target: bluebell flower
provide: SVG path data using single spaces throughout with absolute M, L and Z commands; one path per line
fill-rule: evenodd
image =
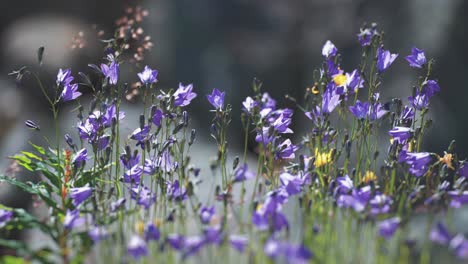
M 467 204 L 468 204 L 468 191 L 462 191 L 454 190 L 448 192 L 448 196 L 450 197 L 450 207 L 455 208 L 459 208 L 464 205 Z
M 347 193 L 354 189 L 354 185 L 352 180 L 351 180 L 347 174 L 345 176 L 341 177 L 337 177 L 336 182 L 337 184 L 336 191 L 343 194 Z
M 167 190 L 166 192 L 169 199 L 173 199 L 177 201 L 181 201 L 187 199 L 186 190 L 184 187 L 180 186 L 180 184 L 178 180 L 174 180 L 173 184 L 169 181 L 166 182 Z
M 191 84 L 184 86 L 180 83 L 178 88 L 173 95 L 174 99 L 174 106 L 178 107 L 179 106 L 181 107 L 189 105 L 190 103 L 197 95 L 196 93 L 192 92 L 193 88 L 193 85 Z
M 253 109 L 259 104 L 256 101 L 250 97 L 247 97 L 242 103 L 243 107 L 242 110 L 250 114 L 252 114 Z
M 128 169 L 124 174 L 123 181 L 126 183 L 132 183 L 132 184 L 141 182 L 140 181 L 140 178 L 143 173 L 143 169 L 142 169 L 141 165 L 136 165 Z
M 417 68 L 421 68 L 425 63 L 426 65 L 426 59 L 424 51 L 415 47 L 413 47 L 411 53 L 412 54 L 405 57 L 405 58 L 408 62 L 410 66 L 410 67 Z
M 152 205 L 153 205 L 156 200 L 156 195 L 152 193 L 148 187 L 142 186 L 144 185 L 138 186 L 134 185 L 134 186 L 130 188 L 131 194 L 132 199 L 137 200 L 137 204 L 142 206 L 146 209 L 147 209 Z
M 385 71 L 390 66 L 398 56 L 398 54 L 391 54 L 390 51 L 386 50 L 383 49 L 379 47 L 377 51 L 377 67 L 380 73 L 381 72 Z
M 410 165 L 409 171 L 416 177 L 420 177 L 426 173 L 429 168 L 432 158 L 430 154 L 426 152 L 412 153 L 403 150 L 403 151 L 400 152 L 399 158 L 399 162 L 404 162 Z
M 327 85 L 327 87 L 325 91 L 322 96 L 322 105 L 321 112 L 324 113 L 331 113 L 340 103 L 341 102 L 340 95 L 336 93 L 336 89 L 335 89 L 334 85 Z
M 275 130 L 279 133 L 283 134 L 288 133 L 293 133 L 293 132 L 289 127 L 292 121 L 291 118 L 285 117 L 284 118 L 283 114 L 280 114 L 276 120 L 271 124 Z
M 225 92 L 222 92 L 215 88 L 212 92 L 211 94 L 206 96 L 211 105 L 216 109 L 222 109 L 224 106 L 224 102 Z
M 369 110 L 369 103 L 367 102 L 361 103 L 361 101 L 359 100 L 357 100 L 354 106 L 349 106 L 349 109 L 352 114 L 358 119 L 364 119 L 367 117 Z
M 154 116 L 153 114 L 151 121 L 152 119 L 152 123 L 156 126 L 159 127 L 161 126 L 161 122 L 163 118 L 163 112 L 159 109 L 158 109 L 154 112 Z
M 363 29 L 360 29 L 360 33 L 357 34 L 359 42 L 360 42 L 361 46 L 368 46 L 371 44 L 372 38 L 373 36 L 377 34 L 377 32 L 375 28 L 367 28 Z
M 236 235 L 234 234 L 229 236 L 229 242 L 232 247 L 240 252 L 244 252 L 244 251 L 247 246 L 249 241 L 247 236 L 243 235 Z
M 452 237 L 447 229 L 445 225 L 440 222 L 439 222 L 431 229 L 430 234 L 430 240 L 434 242 L 442 245 L 446 245 L 451 241 Z
M 468 260 L 468 240 L 466 239 L 465 238 L 463 234 L 457 234 L 457 235 L 453 237 L 449 244 L 449 248 L 454 251 L 455 254 L 459 259 Z
M 410 124 L 414 118 L 414 114 L 415 114 L 414 108 L 406 106 L 405 106 L 402 112 L 401 111 L 400 119 L 404 122 L 408 124 Z
M 240 166 L 236 169 L 234 173 L 234 177 L 233 181 L 235 182 L 239 182 L 254 178 L 256 176 L 253 172 L 249 171 L 247 163 L 244 163 L 244 164 Z
M 156 241 L 160 239 L 160 232 L 157 226 L 153 223 L 149 223 L 145 225 L 144 234 L 146 242 L 147 241 L 154 240 Z
M 109 235 L 108 231 L 106 230 L 104 226 L 94 226 L 88 233 L 89 237 L 96 243 L 108 237 Z
M 145 66 L 144 70 L 140 73 L 138 73 L 138 76 L 140 80 L 143 84 L 150 84 L 155 83 L 158 81 L 157 78 L 158 72 L 157 70 L 153 70 L 147 66 Z
M 277 159 L 294 159 L 295 157 L 295 153 L 299 148 L 291 143 L 290 139 L 286 139 L 277 147 L 276 158 Z
M 440 92 L 440 87 L 437 82 L 438 81 L 432 80 L 428 80 L 423 83 L 423 88 L 422 93 L 426 95 L 426 96 L 430 98 L 436 93 Z
M 199 213 L 200 219 L 203 224 L 208 224 L 210 223 L 212 219 L 215 214 L 215 207 L 213 206 L 210 207 L 202 206 L 200 209 Z
M 138 259 L 142 257 L 142 256 L 146 256 L 148 253 L 147 245 L 144 239 L 137 235 L 132 235 L 129 241 L 127 246 L 127 250 L 128 254 L 132 256 L 133 258 Z
M 422 93 L 416 93 L 416 95 L 414 97 L 409 95 L 408 100 L 412 107 L 413 107 L 418 110 L 427 109 L 429 105 L 429 98 L 426 94 Z
M 388 196 L 384 194 L 376 193 L 378 194 L 374 195 L 369 202 L 370 208 L 370 214 L 375 216 L 376 215 L 389 213 L 391 208 L 391 204 L 393 203 L 393 200 Z
M 59 73 L 58 71 L 56 82 L 57 86 L 63 85 L 61 86 L 67 86 L 72 82 L 74 78 L 71 74 L 71 69 L 64 69 L 66 70 L 59 69 Z
M 379 232 L 380 235 L 386 239 L 390 239 L 394 234 L 400 225 L 401 221 L 399 217 L 394 217 L 382 221 L 377 224 Z
M 76 168 L 80 167 L 86 162 L 87 158 L 87 150 L 86 148 L 82 148 L 84 149 L 79 150 L 74 156 L 72 160 L 72 162 Z
M 101 64 L 101 70 L 103 74 L 106 78 L 108 78 L 110 84 L 114 85 L 117 84 L 119 76 L 119 65 L 115 60 L 113 56 L 109 56 L 110 65 L 105 64 Z
M 388 132 L 390 136 L 400 144 L 405 144 L 407 141 L 411 136 L 411 128 L 405 127 L 401 127 L 397 126 Z
M 115 212 L 120 209 L 122 208 L 126 201 L 126 199 L 125 198 L 121 198 L 113 202 L 111 202 L 110 206 L 111 212 Z
M 0 228 L 4 227 L 13 217 L 13 212 L 8 210 L 5 210 L 0 208 Z
M 377 102 L 372 105 L 371 103 L 369 106 L 369 110 L 368 115 L 370 120 L 377 120 L 381 118 L 389 112 L 384 106 L 383 104 Z
M 461 177 L 468 178 L 468 162 L 464 161 L 460 166 L 458 172 L 460 176 Z
M 94 188 L 87 186 L 82 187 L 70 188 L 70 196 L 74 205 L 77 206 L 84 202 L 87 199 L 92 195 L 93 189 Z
M 327 58 L 336 56 L 337 52 L 337 49 L 333 43 L 329 40 L 328 39 L 322 48 L 322 55 Z
M 293 195 L 297 194 L 301 192 L 303 186 L 310 183 L 310 178 L 308 174 L 299 173 L 298 175 L 294 175 L 287 172 L 284 172 L 280 174 L 279 178 L 282 185 L 285 189 L 288 194 L 289 195 Z
M 78 91 L 78 84 L 74 83 L 76 84 L 69 84 L 65 85 L 63 89 L 61 94 L 60 99 L 64 102 L 76 99 L 77 98 L 82 95 L 82 93 Z
M 261 103 L 262 103 L 261 108 L 263 109 L 267 108 L 268 109 L 275 110 L 276 108 L 276 101 L 266 92 L 262 94 Z
M 67 210 L 64 220 L 63 224 L 65 228 L 69 230 L 74 229 L 80 228 L 84 226 L 86 222 L 86 218 L 82 217 L 80 217 L 80 213 L 79 210 L 71 210 L 73 211 Z

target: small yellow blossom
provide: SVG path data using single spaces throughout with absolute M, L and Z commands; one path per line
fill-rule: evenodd
M 314 85 L 311 90 L 312 94 L 316 95 L 320 93 L 320 92 L 316 85 Z
M 318 168 L 319 167 L 321 167 L 329 163 L 331 163 L 332 159 L 332 150 L 331 150 L 328 152 L 319 152 L 318 148 L 316 148 L 315 151 L 315 159 L 314 166 Z
M 445 163 L 447 166 L 449 168 L 453 170 L 455 170 L 455 169 L 452 164 L 453 154 L 452 154 L 445 152 L 444 151 L 444 156 L 439 159 L 439 160 L 441 163 Z
M 347 79 L 346 75 L 342 74 L 338 74 L 333 77 L 334 84 L 335 83 L 338 87 L 340 86 L 344 86 L 346 83 Z
M 137 223 L 136 221 L 135 228 L 136 232 L 141 235 L 144 233 L 145 225 L 142 221 L 138 221 Z
M 364 175 L 365 176 L 361 178 L 361 182 L 366 183 L 368 183 L 372 181 L 376 181 L 377 179 L 377 177 L 375 173 L 371 171 L 366 171 Z

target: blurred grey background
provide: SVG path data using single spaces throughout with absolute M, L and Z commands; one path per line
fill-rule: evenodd
M 305 88 L 312 84 L 312 71 L 321 65 L 321 47 L 326 40 L 331 39 L 343 55 L 343 66 L 346 71 L 352 71 L 360 59 L 360 47 L 355 36 L 364 22 L 377 22 L 386 33 L 386 48 L 400 54 L 399 60 L 393 65 L 384 78 L 382 98 L 388 100 L 397 96 L 405 98 L 411 94 L 411 88 L 417 77 L 415 70 L 408 67 L 404 58 L 414 46 L 424 49 L 427 55 L 436 59 L 434 75 L 439 81 L 442 91 L 432 102 L 431 115 L 435 123 L 425 141 L 425 149 L 440 153 L 456 138 L 460 157 L 468 157 L 468 121 L 466 105 L 468 90 L 464 77 L 468 76 L 468 49 L 467 15 L 468 0 L 396 0 L 382 1 L 360 0 L 297 0 L 293 1 L 275 0 L 156 0 L 148 1 L 88 0 L 72 1 L 46 0 L 3 1 L 0 22 L 0 171 L 7 170 L 8 162 L 6 157 L 27 146 L 27 140 L 41 140 L 41 136 L 25 128 L 24 121 L 30 119 L 37 121 L 46 132 L 51 123 L 48 107 L 37 86 L 29 82 L 16 88 L 14 79 L 6 74 L 26 64 L 35 64 L 37 47 L 45 46 L 45 60 L 40 74 L 52 85 L 58 68 L 72 67 L 74 73 L 87 70 L 87 63 L 100 63 L 103 53 L 102 46 L 90 41 L 84 49 L 69 49 L 72 37 L 80 31 L 88 32 L 95 25 L 104 30 L 108 36 L 113 30 L 115 20 L 122 15 L 126 4 L 138 2 L 150 12 L 143 25 L 146 34 L 151 35 L 154 47 L 143 63 L 159 70 L 159 88 L 176 87 L 179 82 L 193 83 L 199 96 L 192 107 L 192 115 L 200 135 L 208 132 L 209 121 L 206 114 L 209 106 L 203 96 L 216 87 L 227 92 L 227 100 L 235 106 L 230 145 L 235 149 L 242 146 L 241 126 L 239 117 L 241 101 L 251 93 L 251 84 L 254 76 L 263 81 L 265 90 L 277 98 L 282 106 L 294 106 L 283 98 L 286 93 L 300 98 Z M 75 114 L 70 113 L 71 107 L 63 108 L 61 119 L 75 125 Z M 136 72 L 122 73 L 129 82 L 136 81 Z M 27 205 L 16 198 L 5 199 L 7 204 Z M 297 121 L 293 129 L 299 131 L 305 128 Z M 295 118 L 303 121 L 303 115 L 297 110 Z M 76 132 L 73 127 L 63 127 L 67 132 Z

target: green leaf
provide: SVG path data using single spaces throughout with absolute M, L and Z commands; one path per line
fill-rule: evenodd
M 47 154 L 46 153 L 44 148 L 34 144 L 30 142 L 28 143 L 38 152 L 43 155 Z
M 31 159 L 36 159 L 34 160 L 42 161 L 42 158 L 41 158 L 33 153 L 24 151 L 21 151 L 22 154 Z
M 7 264 L 14 264 L 29 263 L 24 258 L 13 256 L 5 256 L 0 259 L 0 263 Z
M 61 189 L 61 185 L 62 185 L 60 178 L 57 175 L 50 171 L 50 167 L 49 169 L 44 163 L 38 163 L 36 169 L 34 170 L 41 172 L 53 185 L 54 186 L 58 189 Z

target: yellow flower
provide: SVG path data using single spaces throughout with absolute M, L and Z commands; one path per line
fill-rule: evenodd
M 333 80 L 338 87 L 343 86 L 346 84 L 347 79 L 346 75 L 342 74 L 338 74 L 333 77 Z
M 145 225 L 142 221 L 139 221 L 135 223 L 135 229 L 138 234 L 142 235 L 144 233 Z
M 377 179 L 377 177 L 375 173 L 371 171 L 365 171 L 367 172 L 363 175 L 365 176 L 361 178 L 361 182 L 366 183 L 368 183 L 372 181 L 376 181 Z
M 453 170 L 455 170 L 455 169 L 452 164 L 453 154 L 450 154 L 446 152 L 444 152 L 444 156 L 439 159 L 439 160 L 441 163 L 445 163 L 447 166 L 449 168 Z
M 318 148 L 316 148 L 315 151 L 315 159 L 314 166 L 318 168 L 319 167 L 321 167 L 329 163 L 331 163 L 332 159 L 332 150 L 331 150 L 328 152 L 319 152 Z

